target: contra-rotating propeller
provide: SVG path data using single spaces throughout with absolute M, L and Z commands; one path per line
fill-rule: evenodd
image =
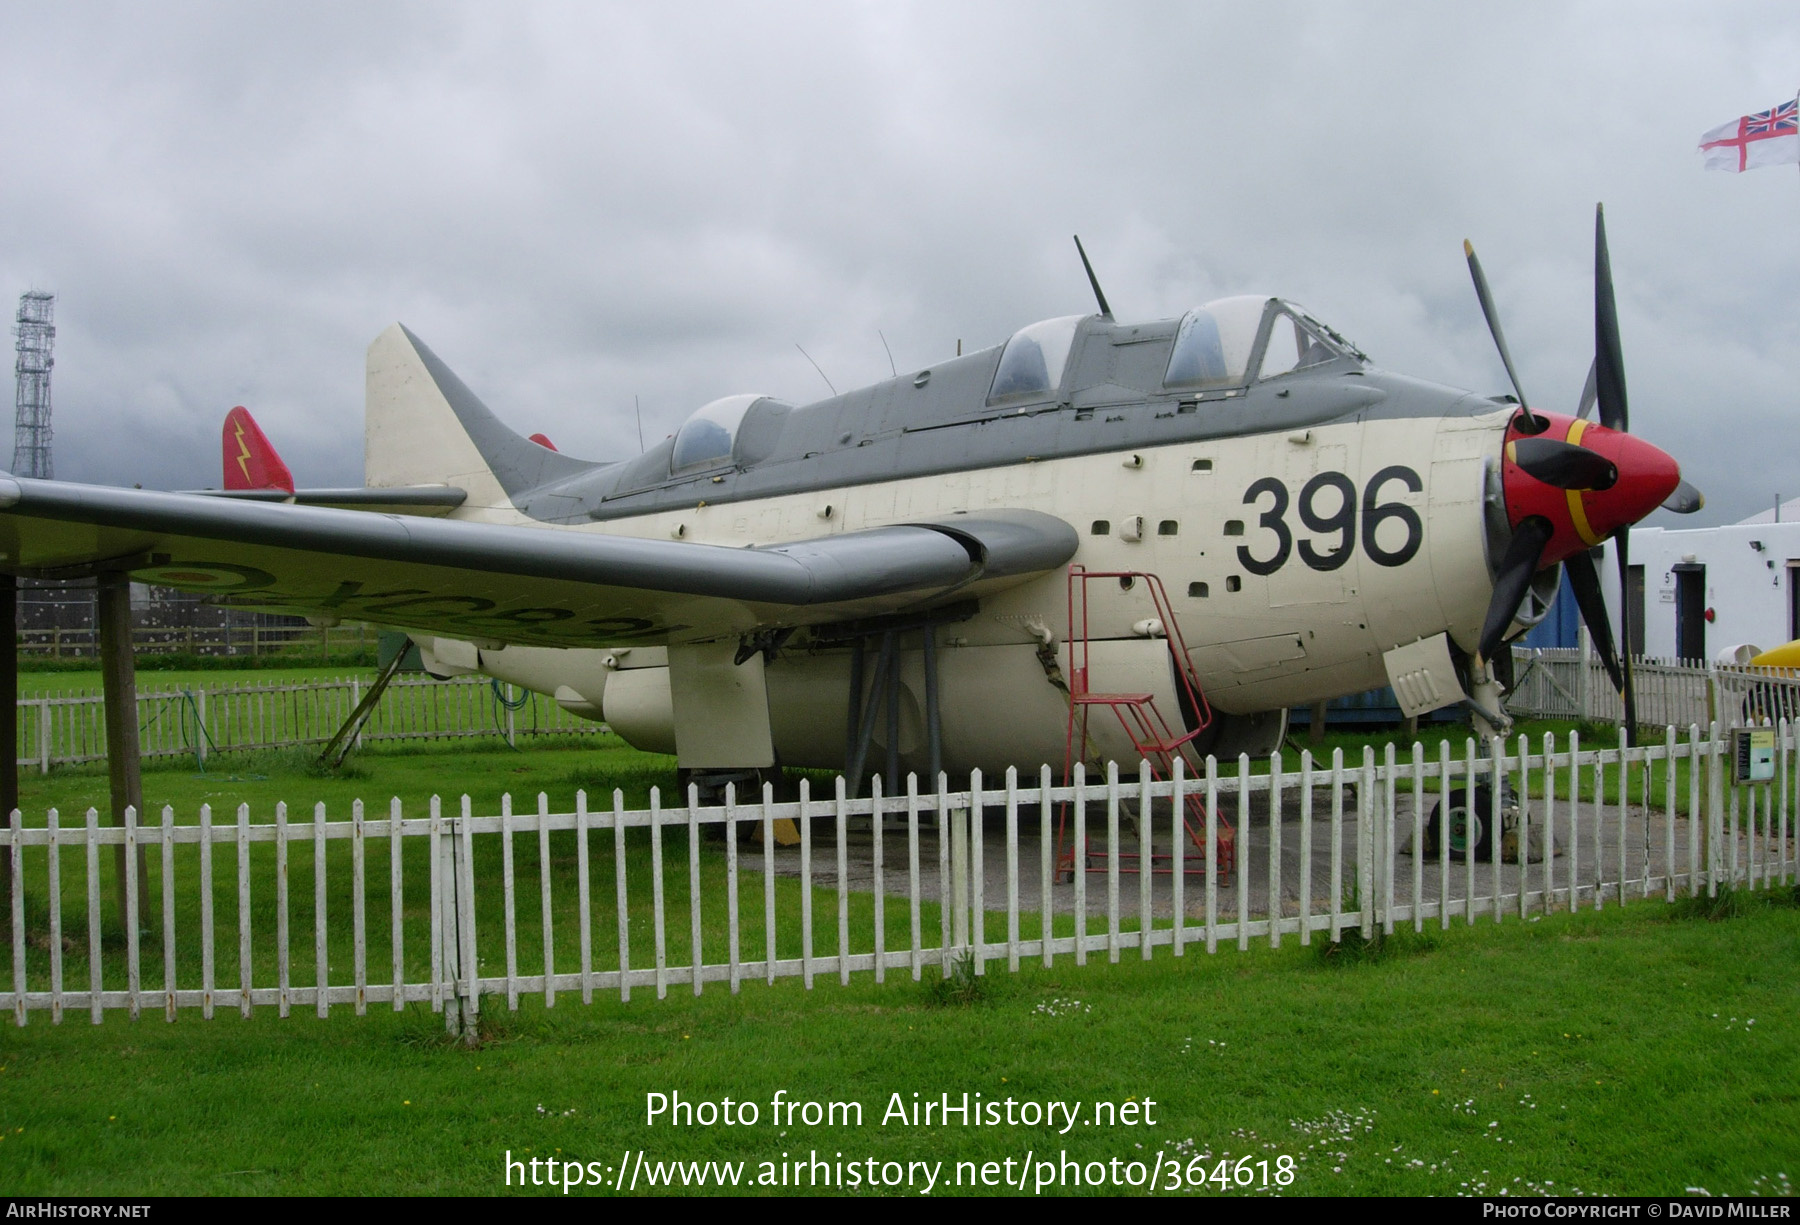
M 1659 506 L 1689 514 L 1703 505 L 1701 494 L 1681 478 L 1677 464 L 1661 450 L 1630 435 L 1628 403 L 1603 211 L 1597 209 L 1595 253 L 1595 358 L 1575 417 L 1537 412 L 1529 408 L 1508 352 L 1484 274 L 1470 244 L 1464 246 L 1478 298 L 1520 406 L 1508 426 L 1502 471 L 1502 487 L 1513 535 L 1499 563 L 1494 590 L 1484 619 L 1479 648 L 1482 659 L 1495 659 L 1537 573 L 1562 562 L 1599 657 L 1624 700 L 1627 734 L 1635 740 L 1636 706 L 1628 653 L 1622 661 L 1602 596 L 1593 552 L 1609 535 L 1616 542 L 1621 592 L 1627 590 L 1629 528 Z M 1599 424 L 1589 424 L 1588 412 L 1598 407 Z

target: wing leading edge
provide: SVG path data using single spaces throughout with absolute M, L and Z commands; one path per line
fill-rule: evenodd
M 111 565 L 141 581 L 205 592 L 230 605 L 364 620 L 462 638 L 553 647 L 700 640 L 772 627 L 814 624 L 920 608 L 1014 584 L 1062 566 L 1074 554 L 1079 538 L 1067 523 L 1038 511 L 998 510 L 870 529 L 767 547 L 741 548 L 539 527 L 513 526 L 0 477 L 0 569 L 33 575 Z

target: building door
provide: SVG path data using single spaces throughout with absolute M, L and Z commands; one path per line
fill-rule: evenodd
M 1697 564 L 1678 564 L 1673 568 L 1676 580 L 1676 654 L 1681 661 L 1702 662 L 1706 659 L 1705 630 L 1705 566 Z
M 1800 560 L 1790 559 L 1786 564 L 1789 605 L 1789 621 L 1787 631 L 1789 641 L 1800 639 Z

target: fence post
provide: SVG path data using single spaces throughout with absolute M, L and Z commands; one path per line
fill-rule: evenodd
M 952 808 L 949 813 L 951 832 L 952 905 L 954 946 L 959 950 L 968 950 L 970 937 L 969 892 L 969 808 Z
M 1362 771 L 1358 781 L 1357 824 L 1357 884 L 1360 930 L 1364 940 L 1373 939 L 1376 917 L 1376 891 L 1373 872 L 1375 847 L 1376 810 L 1375 761 L 1373 746 L 1365 746 Z
M 1706 845 L 1705 852 L 1708 896 L 1713 898 L 1717 894 L 1720 843 L 1722 839 L 1723 795 L 1722 757 L 1719 725 L 1714 722 L 1709 724 L 1709 743 L 1707 747 L 1708 793 L 1706 820 Z
M 436 887 L 434 891 L 439 915 L 439 973 L 447 1033 L 458 1033 L 460 1008 L 458 996 L 459 964 L 456 924 L 454 849 L 456 842 L 454 819 L 445 822 L 448 836 L 438 840 L 438 853 L 432 866 Z
M 41 775 L 49 774 L 51 760 L 50 727 L 50 704 L 48 699 L 43 699 L 36 703 L 38 710 L 37 728 L 38 736 L 38 755 Z
M 203 768 L 207 757 L 207 690 L 203 687 L 196 692 L 197 743 L 196 755 L 199 763 Z
M 473 973 L 474 966 L 464 966 L 463 949 L 465 938 L 462 920 L 464 908 L 462 896 L 465 817 L 445 819 L 447 837 L 441 840 L 438 862 L 442 961 L 446 1031 L 473 1046 L 477 1037 L 476 1015 L 471 1005 L 474 989 L 465 982 L 465 973 Z

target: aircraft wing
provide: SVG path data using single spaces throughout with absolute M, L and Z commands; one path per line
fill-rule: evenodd
M 1027 510 L 990 510 L 752 549 L 629 537 L 582 529 L 506 525 L 96 486 L 0 476 L 0 570 L 43 576 L 117 567 L 139 581 L 207 593 L 232 606 L 361 620 L 475 641 L 552 646 L 594 646 L 703 640 L 762 629 L 822 623 L 921 609 L 1027 580 L 1065 565 L 1079 543 L 1074 529 L 1054 516 Z

